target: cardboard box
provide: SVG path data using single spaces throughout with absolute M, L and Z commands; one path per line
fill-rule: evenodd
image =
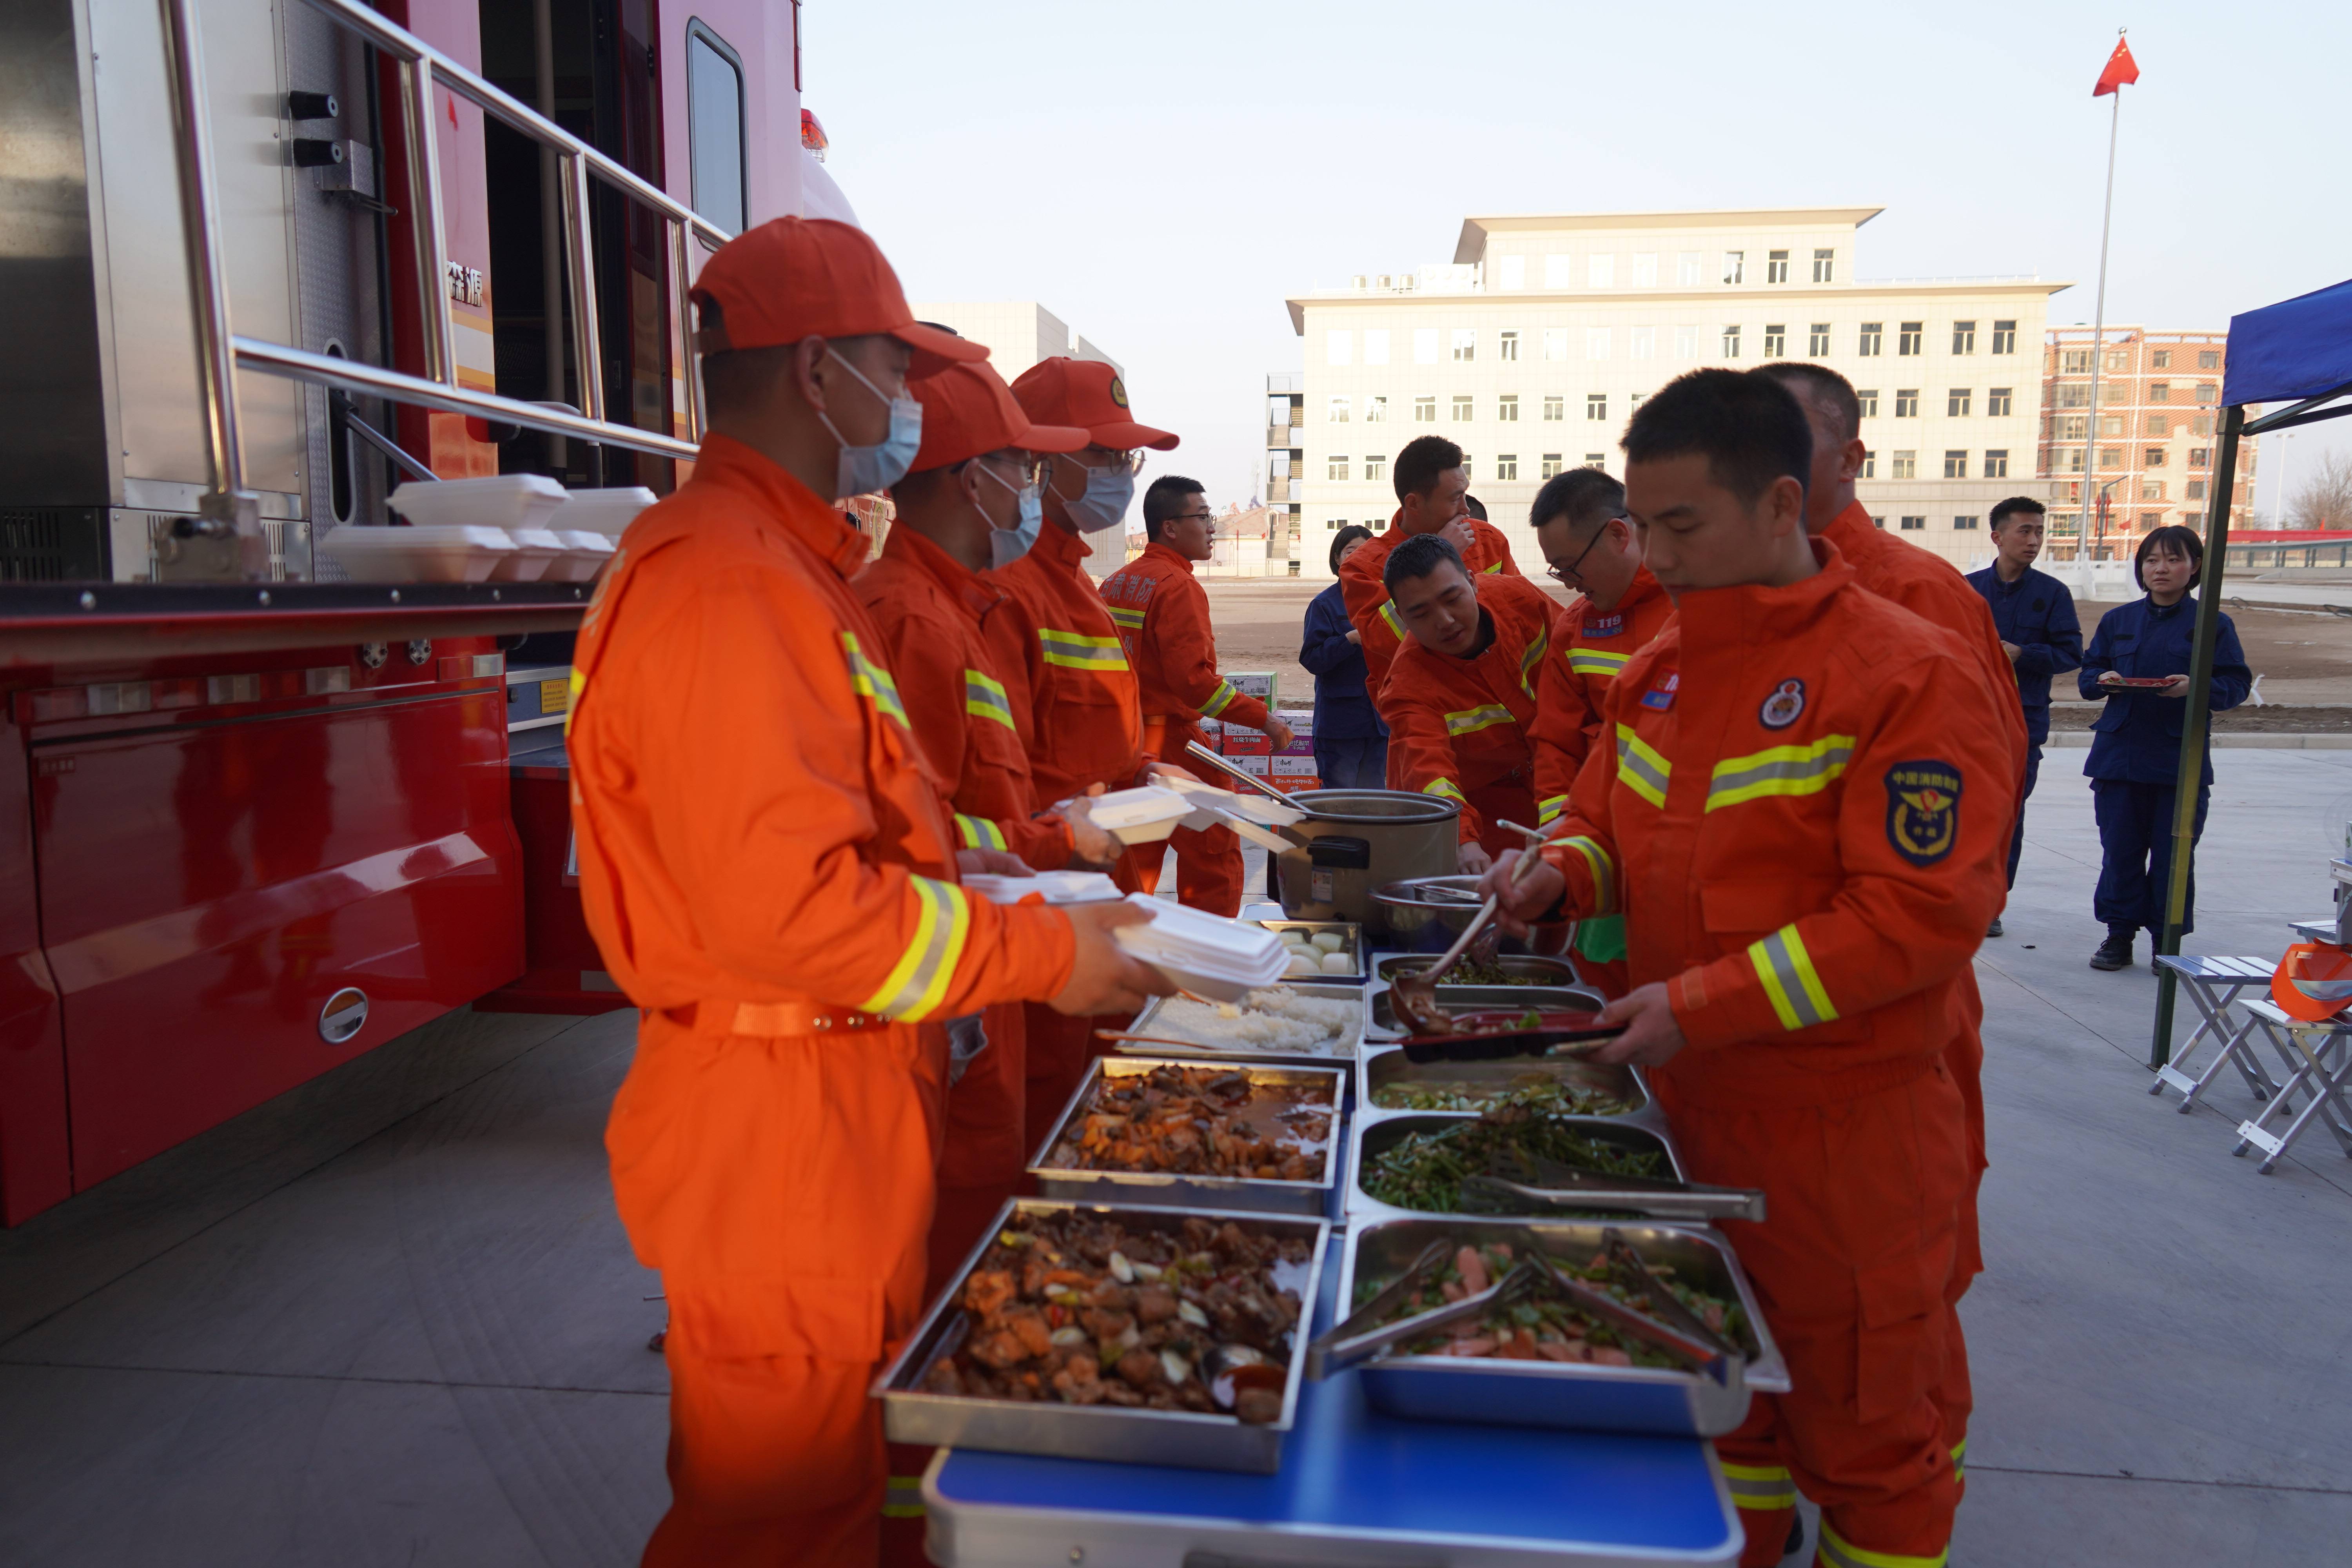
M 1223 678 L 1242 694 L 1257 699 L 1270 708 L 1275 706 L 1276 699 L 1277 672 L 1223 672 Z
M 1250 756 L 1262 758 L 1272 753 L 1271 739 L 1262 732 L 1244 729 L 1237 725 L 1228 725 L 1224 731 L 1223 754 L 1229 756 Z
M 1314 776 L 1317 772 L 1317 763 L 1311 755 L 1303 756 L 1277 753 L 1271 757 L 1271 776 Z
M 1233 763 L 1244 772 L 1262 777 L 1269 776 L 1272 757 L 1263 754 L 1242 754 L 1233 757 Z
M 1212 751 L 1222 754 L 1223 748 L 1224 726 L 1218 720 L 1203 718 L 1198 721 L 1197 726 L 1202 733 L 1204 744 Z
M 1313 714 L 1311 710 L 1286 710 L 1277 711 L 1276 716 L 1290 727 L 1294 738 L 1285 751 L 1287 755 L 1312 758 L 1314 736 Z
M 1323 787 L 1318 776 L 1312 774 L 1286 774 L 1274 777 L 1269 781 L 1275 788 L 1285 793 L 1293 793 L 1318 790 Z

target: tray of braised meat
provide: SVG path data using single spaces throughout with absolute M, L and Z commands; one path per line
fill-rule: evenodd
M 877 1384 L 890 1440 L 1133 1463 L 1273 1473 L 1296 1414 L 1307 1317 L 1318 1290 L 1329 1228 L 1320 1219 L 1013 1199 Z
M 1029 1170 L 1041 1195 L 1055 1199 L 1319 1215 L 1328 1212 L 1340 1160 L 1336 1130 L 1347 1078 L 1342 1068 L 1224 1064 L 1171 1058 L 1107 1056 L 1095 1061 Z

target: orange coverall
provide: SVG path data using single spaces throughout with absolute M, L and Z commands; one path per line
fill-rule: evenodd
M 872 1564 L 886 1480 L 880 1420 L 866 1386 L 919 1313 L 945 1066 L 944 1033 L 918 1024 L 1055 992 L 1068 982 L 1075 947 L 1066 917 L 1045 907 L 1000 908 L 966 896 L 955 880 L 953 831 L 880 655 L 881 637 L 845 581 L 867 546 L 823 500 L 749 447 L 710 436 L 688 483 L 633 522 L 586 615 L 575 656 L 570 738 L 583 910 L 607 967 L 641 1011 L 637 1052 L 606 1131 L 617 1206 L 640 1261 L 662 1271 L 670 1314 L 672 1504 L 646 1549 L 647 1564 Z
M 1004 849 L 1042 870 L 1067 866 L 1074 845 L 1066 823 L 1034 816 L 1038 805 L 1009 691 L 982 629 L 993 618 L 1015 616 L 1007 596 L 909 526 L 892 528 L 880 558 L 858 572 L 852 587 L 875 620 L 916 742 L 947 790 L 963 847 Z M 990 1044 L 951 1087 L 929 1254 L 933 1288 L 947 1278 L 1021 1180 L 1027 1163 L 1024 1007 L 1007 1003 L 987 1008 L 982 1024 Z
M 1570 912 L 1623 911 L 1633 984 L 1661 982 L 1687 1045 L 1651 1077 L 1695 1180 L 1764 1188 L 1768 1221 L 1724 1224 L 1789 1364 L 1793 1392 L 1758 1399 L 1742 1428 L 1717 1444 L 1748 1536 L 1743 1564 L 1778 1563 L 1799 1488 L 1823 1505 L 1822 1563 L 1941 1568 L 1958 1488 L 1936 1385 L 1959 1329 L 1945 1300 L 1970 1173 L 1963 1106 L 1946 1058 L 1958 1028 L 1957 984 L 2001 899 L 2016 783 L 1990 692 L 1955 638 L 1864 590 L 1832 548 L 1815 544 L 1823 569 L 1800 584 L 1685 593 L 1675 622 L 1629 662 L 1602 705 L 1613 741 L 1580 772 L 1547 856 L 1567 874 Z
M 1352 552 L 1339 569 L 1339 581 L 1350 624 L 1356 630 L 1368 666 L 1367 690 L 1383 719 L 1390 719 L 1381 697 L 1392 660 L 1408 638 L 1391 605 L 1382 576 L 1388 553 L 1406 538 L 1400 508 L 1388 529 Z M 1506 536 L 1489 523 L 1465 517 L 1475 539 L 1472 547 L 1464 553 L 1465 563 L 1473 573 L 1520 575 Z M 1400 788 L 1399 752 L 1392 744 L 1390 750 L 1389 784 Z
M 1537 826 L 1548 826 L 1564 810 L 1572 784 L 1601 731 L 1601 702 L 1628 659 L 1659 633 L 1674 616 L 1674 602 L 1645 567 L 1640 568 L 1613 612 L 1600 614 L 1587 599 L 1573 603 L 1562 616 L 1563 638 L 1544 660 L 1537 689 L 1538 714 L 1533 730 Z M 1622 996 L 1628 986 L 1622 917 L 1607 916 L 1579 922 L 1572 952 L 1580 975 L 1608 997 Z
M 1458 841 L 1481 843 L 1491 855 L 1526 843 L 1519 836 L 1497 825 L 1502 818 L 1532 826 L 1534 759 L 1531 733 L 1538 710 L 1534 683 L 1564 614 L 1554 600 L 1523 577 L 1496 575 L 1477 580 L 1478 605 L 1494 627 L 1493 640 L 1475 658 L 1457 658 L 1409 640 L 1392 663 L 1382 710 L 1391 729 L 1390 750 L 1398 787 L 1454 800 L 1459 804 Z
M 1145 750 L 1179 766 L 1187 765 L 1186 743 L 1204 742 L 1196 721 L 1203 716 L 1264 731 L 1271 720 L 1264 703 L 1237 690 L 1220 675 L 1207 595 L 1194 574 L 1192 563 L 1164 543 L 1153 542 L 1133 562 L 1107 576 L 1099 591 L 1139 679 Z M 1238 836 L 1222 825 L 1206 830 L 1177 829 L 1170 841 L 1177 855 L 1179 901 L 1227 918 L 1237 915 L 1242 900 L 1243 861 Z M 1143 891 L 1155 891 L 1163 858 L 1146 846 L 1138 867 Z

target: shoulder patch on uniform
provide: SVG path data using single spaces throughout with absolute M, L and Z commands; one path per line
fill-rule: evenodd
M 1607 616 L 1585 618 L 1581 626 L 1581 635 L 1593 637 L 1609 637 L 1622 635 L 1625 624 L 1625 616 L 1622 611 Z
M 1663 676 L 1641 699 L 1641 706 L 1663 712 L 1672 707 L 1679 682 L 1678 671 Z
M 1886 830 L 1889 845 L 1908 863 L 1920 868 L 1936 864 L 1948 857 L 1957 840 L 1958 807 L 1963 786 L 1962 772 L 1953 764 L 1937 758 L 1901 762 L 1888 768 L 1884 778 L 1888 798 Z
M 1781 681 L 1759 707 L 1759 721 L 1765 728 L 1777 731 L 1789 727 L 1802 714 L 1806 699 L 1805 683 L 1800 679 L 1790 678 Z

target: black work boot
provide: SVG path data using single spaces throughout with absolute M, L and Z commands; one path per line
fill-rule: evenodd
M 2133 945 L 2137 928 L 2128 925 L 2110 924 L 2107 935 L 2089 961 L 2090 966 L 2102 971 L 2112 971 L 2132 966 L 2133 963 Z

